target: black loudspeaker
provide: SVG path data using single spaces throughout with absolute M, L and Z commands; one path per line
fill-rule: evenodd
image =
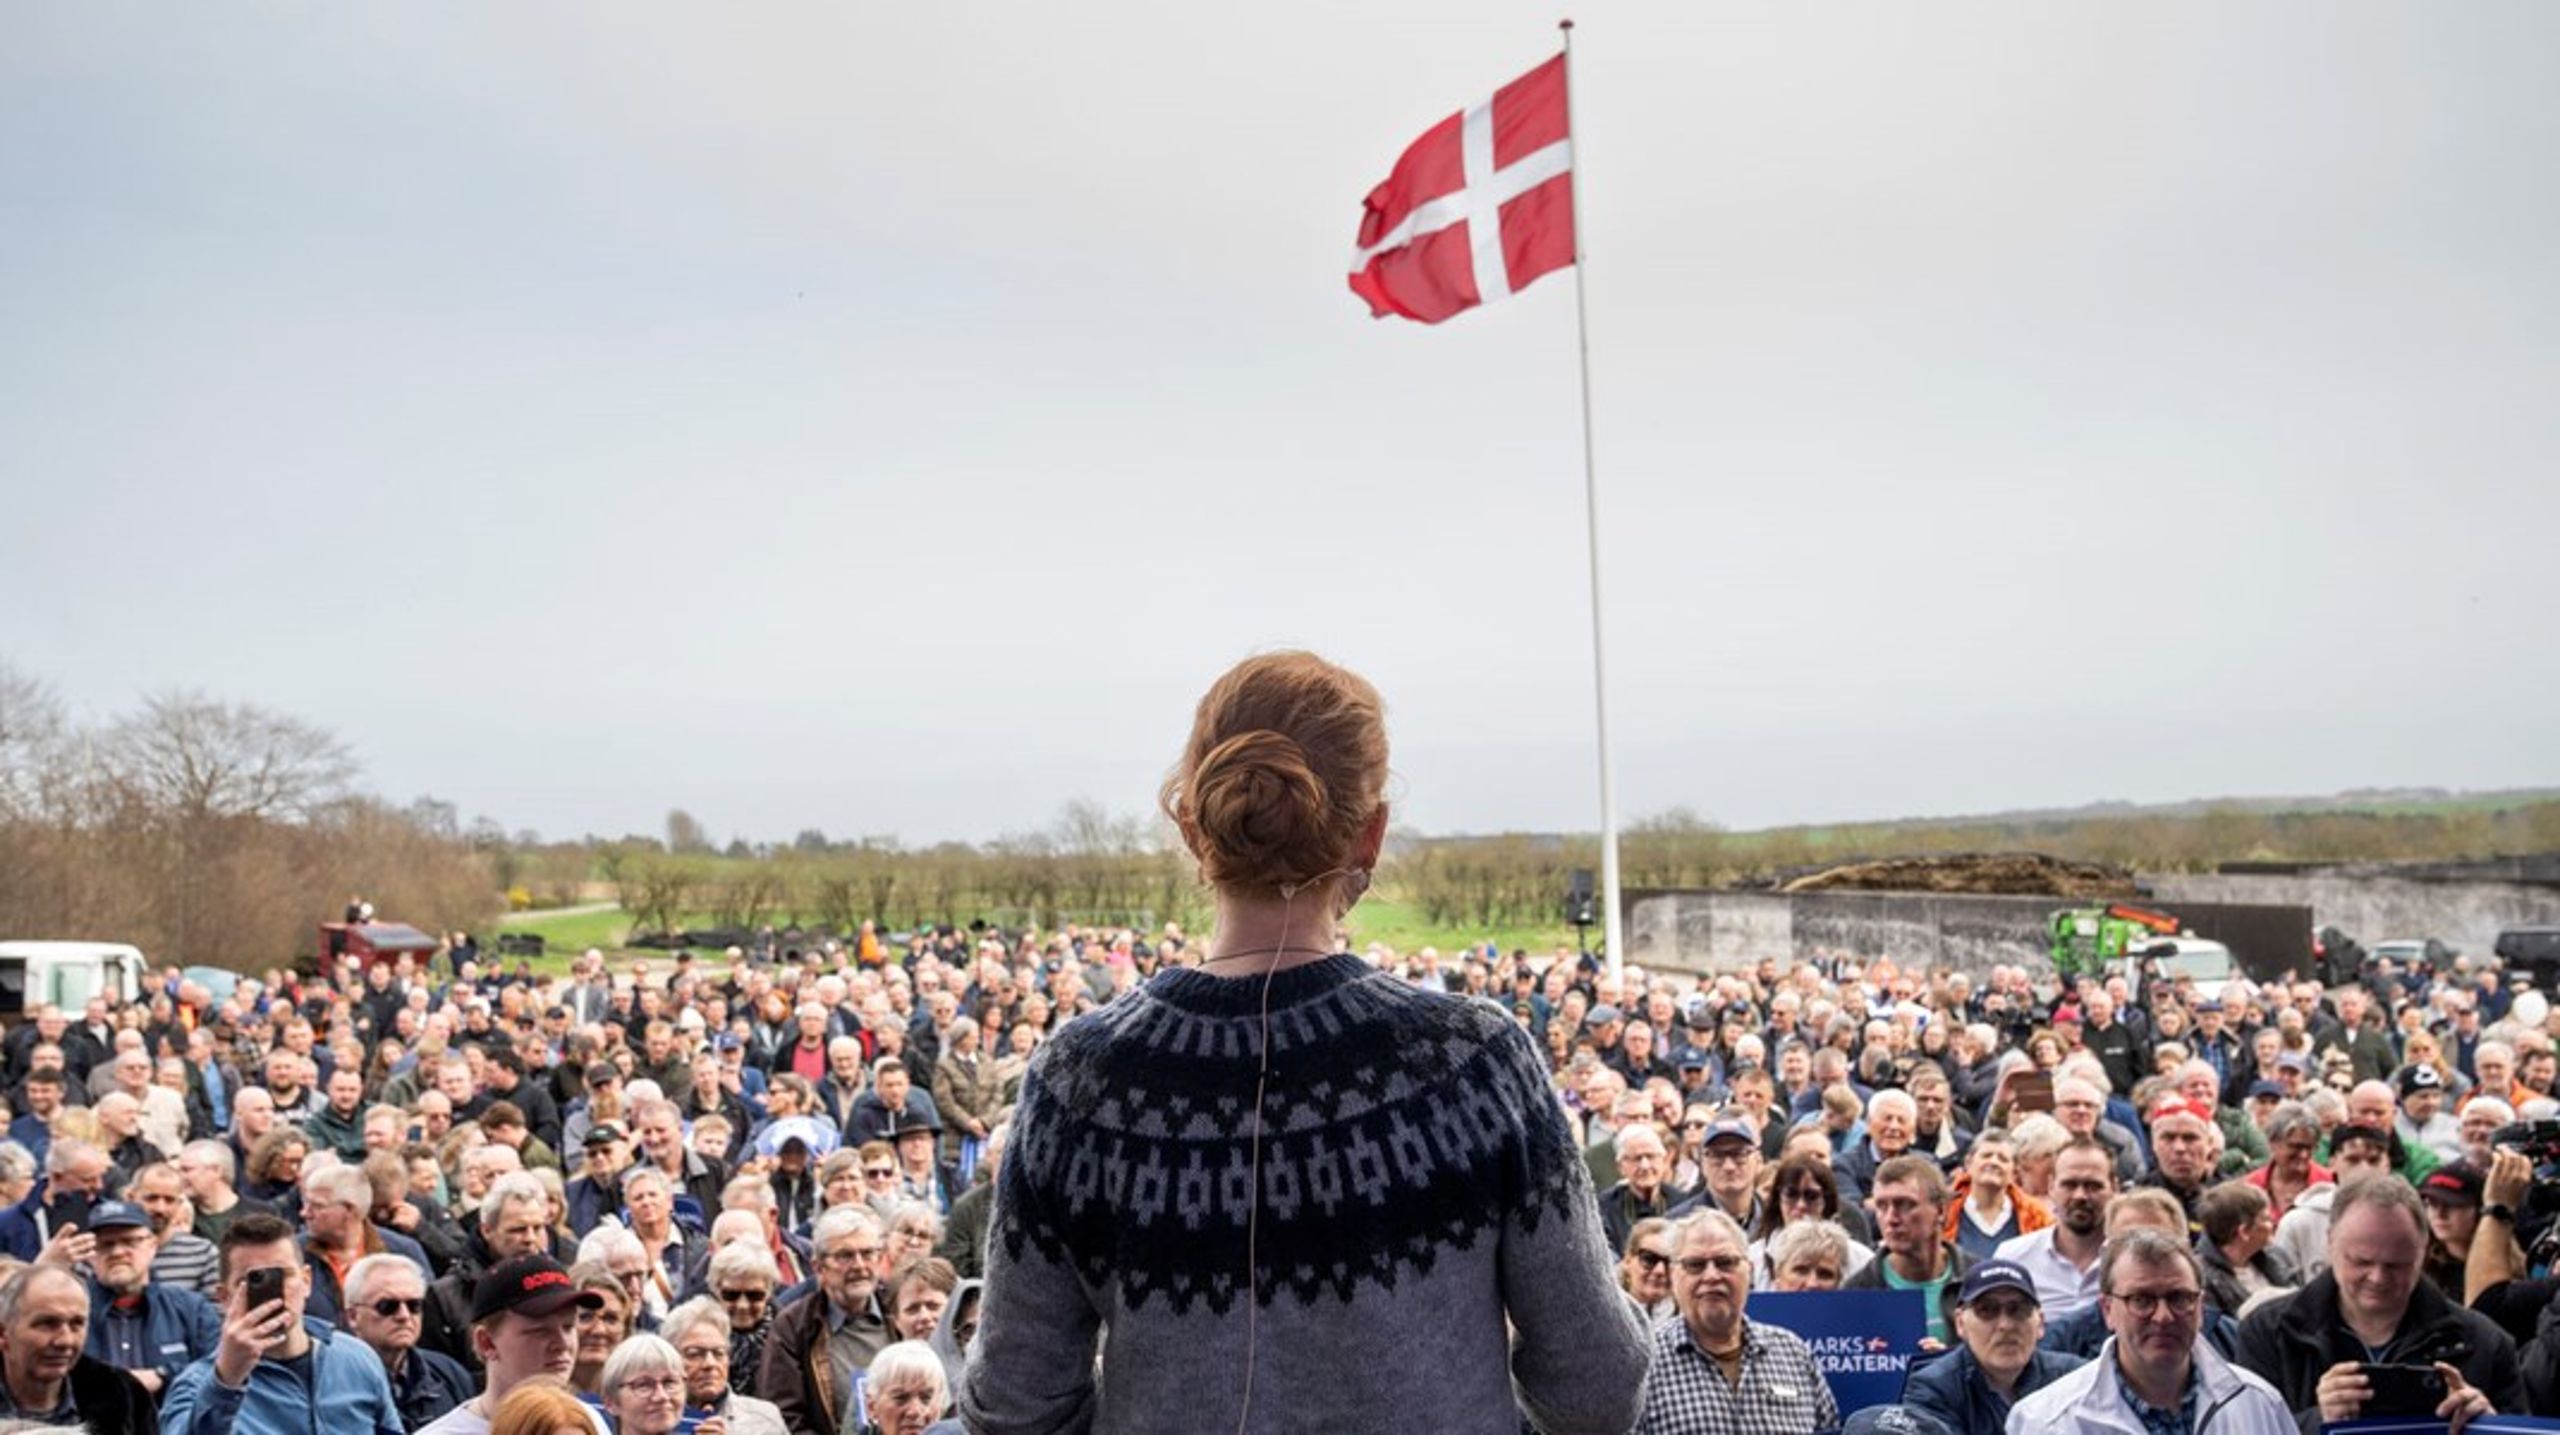
M 1570 874 L 1568 892 L 1565 899 L 1564 912 L 1567 922 L 1578 927 L 1586 927 L 1599 922 L 1594 885 L 1594 874 L 1588 869 L 1573 869 Z

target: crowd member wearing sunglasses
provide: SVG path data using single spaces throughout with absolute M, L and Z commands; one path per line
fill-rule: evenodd
M 2045 1326 L 2034 1275 L 2016 1262 L 1990 1258 L 1970 1271 L 1959 1291 L 1952 1320 L 1960 1343 L 1943 1357 L 1912 1368 L 1902 1398 L 1903 1404 L 1934 1417 L 1961 1435 L 2003 1430 L 2012 1404 L 2075 1369 L 2082 1363 L 2077 1357 L 2037 1348 Z
M 344 1282 L 345 1312 L 350 1330 L 381 1358 L 405 1427 L 418 1430 L 476 1395 L 478 1381 L 461 1363 L 444 1354 L 421 1346 L 426 1287 L 414 1263 L 401 1256 L 387 1253 L 364 1257 L 351 1268 Z
M 1628 1239 L 1619 1272 L 1621 1287 L 1649 1325 L 1673 1312 L 1672 1277 L 1674 1222 L 1655 1216 L 1638 1221 Z

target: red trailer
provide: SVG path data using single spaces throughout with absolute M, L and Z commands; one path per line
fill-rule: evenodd
M 354 956 L 366 970 L 382 962 L 396 962 L 401 955 L 412 956 L 415 966 L 422 970 L 441 945 L 438 939 L 407 924 L 392 922 L 339 923 L 320 924 L 318 956 L 319 972 L 324 975 L 335 972 L 342 957 Z

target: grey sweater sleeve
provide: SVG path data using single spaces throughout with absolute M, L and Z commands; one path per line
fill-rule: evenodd
M 1527 1117 L 1521 1171 L 1558 1171 L 1563 1191 L 1525 1190 L 1502 1231 L 1499 1267 L 1502 1296 L 1515 1332 L 1511 1363 L 1518 1402 L 1539 1429 L 1550 1435 L 1624 1435 L 1638 1420 L 1651 1347 L 1641 1318 L 1614 1281 L 1615 1261 L 1603 1238 L 1595 1193 L 1553 1088 L 1528 1040 L 1515 1026 L 1502 1037 Z M 1539 1155 L 1540 1145 L 1556 1154 Z
M 1034 1432 L 1085 1432 L 1095 1421 L 1095 1358 L 1101 1320 L 1090 1296 L 1072 1269 L 1042 1252 L 1037 1242 L 1006 1240 L 1008 1228 L 1024 1219 L 1024 1203 L 1039 1199 L 1032 1182 L 1023 1178 L 1024 1162 L 1006 1162 L 998 1175 L 986 1251 L 986 1276 L 979 1321 L 957 1403 L 964 1425 L 975 1435 L 1030 1435 Z M 1013 1147 L 1043 1138 L 1042 1123 L 1062 1119 L 1034 1077 L 1027 1079 L 1014 1118 Z

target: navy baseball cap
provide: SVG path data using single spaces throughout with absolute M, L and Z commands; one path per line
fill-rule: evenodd
M 1958 1293 L 1957 1305 L 1969 1305 L 1981 1296 L 1995 1290 L 2007 1289 L 2022 1293 L 2032 1300 L 2039 1299 L 2032 1276 L 2024 1267 L 2013 1260 L 1991 1259 L 1977 1263 L 1967 1274 Z
M 1673 1065 L 1680 1070 L 1705 1070 L 1709 1064 L 1707 1053 L 1699 1048 L 1683 1044 L 1675 1053 Z
M 2261 1079 L 2252 1084 L 2247 1092 L 2248 1099 L 2282 1099 L 2285 1094 L 2282 1088 L 2273 1081 Z
M 1731 1115 L 1718 1117 L 1707 1126 L 1701 1138 L 1702 1147 L 1721 1139 L 1738 1139 L 1756 1146 L 1759 1139 L 1757 1133 L 1747 1119 Z
M 119 1200 L 108 1200 L 92 1207 L 85 1228 L 92 1232 L 111 1229 L 148 1229 L 151 1223 L 148 1214 L 136 1204 Z

